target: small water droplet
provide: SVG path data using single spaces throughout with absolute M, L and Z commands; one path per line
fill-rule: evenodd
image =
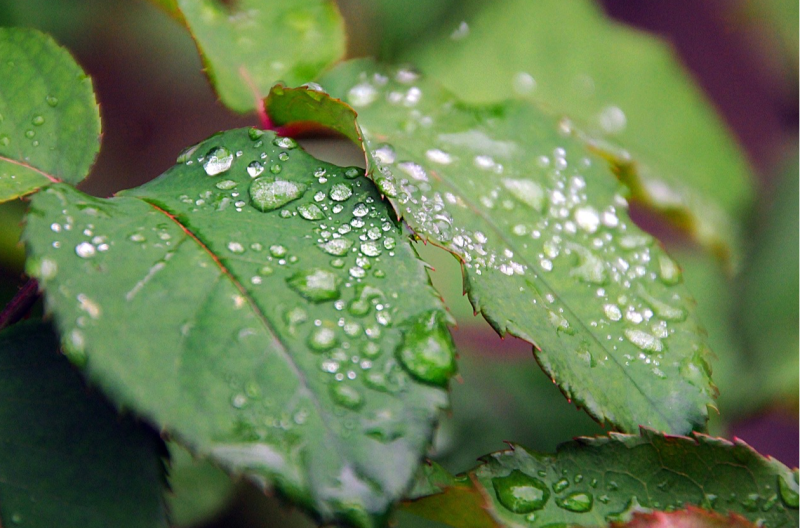
M 216 188 L 222 190 L 229 190 L 234 188 L 237 184 L 238 183 L 232 180 L 225 180 L 217 183 L 215 185 Z
M 251 140 L 256 141 L 260 139 L 265 133 L 265 131 L 260 129 L 254 128 L 250 128 L 248 131 L 248 136 L 249 136 Z
M 534 91 L 536 87 L 536 81 L 528 72 L 517 72 L 513 78 L 512 85 L 514 92 L 520 95 L 527 95 Z
M 273 144 L 277 147 L 289 150 L 297 148 L 298 144 L 294 139 L 287 137 L 277 137 L 273 140 Z
M 0 134 L 0 146 L 4 147 L 9 145 L 11 141 L 10 137 L 6 134 Z
M 45 118 L 41 115 L 37 115 L 32 118 L 31 123 L 36 126 L 40 126 L 44 124 L 45 122 Z
M 545 195 L 542 187 L 533 181 L 521 179 L 507 179 L 502 180 L 504 187 L 520 202 L 539 212 L 543 210 Z
M 331 255 L 338 256 L 342 256 L 346 254 L 353 244 L 353 242 L 344 238 L 336 238 L 319 245 L 322 250 Z
M 207 175 L 214 176 L 228 171 L 232 165 L 234 158 L 233 152 L 224 147 L 215 147 L 208 152 L 203 163 L 203 167 Z
M 349 89 L 347 96 L 348 102 L 355 107 L 362 107 L 367 106 L 376 100 L 378 96 L 378 92 L 375 87 L 368 83 L 360 83 Z
M 234 253 L 240 254 L 245 252 L 245 250 L 244 246 L 240 243 L 235 241 L 230 241 L 227 245 L 228 250 Z
M 663 345 L 661 341 L 653 335 L 638 329 L 628 328 L 624 330 L 624 335 L 629 341 L 642 350 L 648 352 L 661 352 L 663 349 Z
M 59 101 L 57 97 L 50 95 L 48 95 L 45 100 L 48 105 L 52 107 L 56 107 L 58 105 Z
M 95 246 L 88 242 L 80 242 L 75 248 L 75 252 L 79 257 L 84 258 L 91 258 L 96 254 L 96 250 Z
M 396 351 L 397 357 L 410 374 L 421 381 L 441 386 L 446 386 L 448 380 L 456 372 L 452 339 L 445 324 L 443 314 L 435 309 L 423 314 L 414 320 L 407 326 L 403 341 Z
M 314 329 L 309 336 L 308 343 L 310 348 L 316 351 L 324 351 L 332 349 L 337 343 L 336 333 L 334 329 L 327 326 L 321 326 Z
M 779 475 L 778 480 L 779 489 L 782 500 L 790 508 L 798 509 L 799 498 L 798 493 L 798 472 L 795 468 L 791 475 Z
M 345 178 L 350 179 L 354 179 L 361 175 L 365 172 L 361 169 L 357 167 L 350 167 L 346 169 L 345 168 L 344 174 Z
M 338 404 L 349 409 L 356 410 L 360 408 L 363 405 L 364 401 L 363 397 L 356 387 L 354 387 L 347 383 L 342 383 L 341 382 L 331 384 L 330 387 L 331 398 Z
M 301 183 L 269 177 L 261 177 L 252 182 L 249 190 L 252 204 L 255 208 L 265 212 L 271 211 L 279 208 L 303 196 L 308 186 Z
M 335 183 L 332 187 L 329 193 L 330 198 L 335 201 L 342 202 L 348 200 L 352 195 L 352 188 L 349 184 L 345 183 Z
M 520 471 L 515 469 L 508 475 L 504 477 L 497 477 L 492 479 L 492 484 L 499 502 L 510 511 L 519 514 L 530 513 L 543 508 L 549 499 L 550 493 L 546 486 L 543 482 Z
M 556 493 L 560 493 L 566 489 L 570 484 L 568 480 L 565 478 L 561 478 L 563 479 L 560 479 L 552 485 L 553 489 Z
M 31 139 L 36 136 L 34 131 L 29 129 L 24 134 L 26 138 Z
M 293 275 L 287 279 L 288 284 L 296 291 L 305 298 L 313 302 L 324 302 L 338 299 L 340 297 L 339 282 L 337 275 L 329 271 L 320 269 L 301 271 Z
M 591 511 L 593 504 L 593 498 L 592 494 L 584 492 L 574 492 L 564 497 L 556 499 L 556 504 L 560 507 L 569 511 L 577 513 L 585 513 Z
M 305 219 L 311 221 L 315 221 L 320 220 L 324 218 L 324 213 L 317 205 L 313 204 L 302 204 L 297 207 L 298 213 Z
M 662 282 L 668 285 L 678 284 L 682 278 L 681 270 L 675 261 L 666 255 L 660 255 L 658 259 L 659 267 L 659 277 Z
M 377 257 L 381 254 L 382 250 L 378 242 L 374 240 L 369 240 L 361 243 L 360 247 L 361 253 L 367 256 L 373 257 Z

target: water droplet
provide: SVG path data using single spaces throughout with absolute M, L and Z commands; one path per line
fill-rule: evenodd
M 378 96 L 378 92 L 375 87 L 368 83 L 360 83 L 349 89 L 347 96 L 348 102 L 355 107 L 362 107 L 367 106 L 376 100 Z
M 88 242 L 82 242 L 75 247 L 75 251 L 78 256 L 82 258 L 91 258 L 96 254 L 96 250 L 95 246 Z
M 224 190 L 229 190 L 234 188 L 237 184 L 238 183 L 232 180 L 224 180 L 224 181 L 217 182 L 215 186 L 217 189 Z
M 32 130 L 27 130 L 24 134 L 26 138 L 31 139 L 34 137 L 35 137 L 35 132 Z
M 511 512 L 520 514 L 529 513 L 544 508 L 551 494 L 543 482 L 520 471 L 515 469 L 508 475 L 504 477 L 497 477 L 492 479 L 492 484 L 499 502 Z
M 514 92 L 520 95 L 526 95 L 531 93 L 536 87 L 536 81 L 528 72 L 517 72 L 513 78 L 512 85 Z
M 336 238 L 319 245 L 322 250 L 331 255 L 338 256 L 345 255 L 353 244 L 352 241 L 342 238 Z
M 273 144 L 277 147 L 289 150 L 297 148 L 298 144 L 294 139 L 287 137 L 277 137 L 273 140 Z
M 45 119 L 42 115 L 37 115 L 32 118 L 31 123 L 36 126 L 40 126 L 44 124 L 45 123 Z
M 227 245 L 228 250 L 234 253 L 240 254 L 245 252 L 245 250 L 244 246 L 240 243 L 235 241 L 230 241 Z
M 780 494 L 783 501 L 787 506 L 798 510 L 799 497 L 798 494 L 798 471 L 794 470 L 791 475 L 780 475 L 778 478 L 778 482 Z
M 622 132 L 626 128 L 627 122 L 625 113 L 618 106 L 607 106 L 598 114 L 598 121 L 602 129 L 609 134 L 617 134 Z
M 417 181 L 421 181 L 428 182 L 428 177 L 427 173 L 423 167 L 413 162 L 407 161 L 406 162 L 402 162 L 397 165 L 399 169 L 408 175 L 412 178 Z
M 327 326 L 322 326 L 315 328 L 309 336 L 308 343 L 309 347 L 316 351 L 324 351 L 329 350 L 337 344 L 336 334 L 334 329 Z
M 444 322 L 444 315 L 435 309 L 421 315 L 407 326 L 403 341 L 396 351 L 397 357 L 412 376 L 424 382 L 444 386 L 456 370 L 456 365 L 454 360 L 452 339 Z
M 252 203 L 254 207 L 264 212 L 275 210 L 303 196 L 308 186 L 301 183 L 269 177 L 261 177 L 252 182 L 249 190 Z
M 354 179 L 363 174 L 364 172 L 363 170 L 357 167 L 350 167 L 346 169 L 345 168 L 344 174 L 345 178 L 350 179 Z
M 364 402 L 363 396 L 361 394 L 358 389 L 346 383 L 332 383 L 330 386 L 331 399 L 338 404 L 349 409 L 356 410 L 362 406 Z
M 214 176 L 228 171 L 232 165 L 234 158 L 233 152 L 224 147 L 215 147 L 208 152 L 203 163 L 203 167 L 207 175 Z
M 349 184 L 345 183 L 335 183 L 332 187 L 329 193 L 330 198 L 335 201 L 342 202 L 348 200 L 352 195 L 352 188 Z
M 59 101 L 57 97 L 50 95 L 48 95 L 45 100 L 48 105 L 52 107 L 56 107 L 58 105 Z
M 2 134 L 1 136 L 0 134 L 0 146 L 4 147 L 9 145 L 11 141 L 10 137 L 6 134 Z
M 579 264 L 569 272 L 570 274 L 587 283 L 600 285 L 605 284 L 607 280 L 607 276 L 604 261 L 589 250 L 576 244 L 569 244 L 570 249 L 578 255 Z
M 574 217 L 577 224 L 580 228 L 589 233 L 593 233 L 596 232 L 600 224 L 600 217 L 597 211 L 592 206 L 586 206 L 584 207 L 580 207 L 575 210 Z
M 324 218 L 324 213 L 317 205 L 313 204 L 302 204 L 297 207 L 298 213 L 305 219 L 311 221 L 315 221 L 320 220 Z
M 273 245 L 269 247 L 270 255 L 276 258 L 280 258 L 286 256 L 288 251 L 286 247 L 282 245 L 276 244 L 278 245 Z
M 382 251 L 381 247 L 378 242 L 373 240 L 362 242 L 359 248 L 364 255 L 372 257 L 376 257 L 380 255 Z
M 446 165 L 451 164 L 453 160 L 451 155 L 439 149 L 430 149 L 426 151 L 426 157 L 431 161 L 439 164 Z
M 560 507 L 569 511 L 577 513 L 585 513 L 591 511 L 593 504 L 593 498 L 592 494 L 584 492 L 574 492 L 564 497 L 556 499 L 556 504 Z
M 750 493 L 741 502 L 742 506 L 745 510 L 750 512 L 754 512 L 758 510 L 758 504 L 761 498 L 758 493 Z
M 260 139 L 265 133 L 265 131 L 260 129 L 254 128 L 250 128 L 248 131 L 248 136 L 249 136 L 251 140 L 256 141 Z
M 270 166 L 270 172 L 273 174 L 279 174 L 282 170 L 282 165 L 276 163 Z
M 534 182 L 529 180 L 517 179 L 503 179 L 502 181 L 504 186 L 517 200 L 526 205 L 539 212 L 543 210 L 545 195 L 541 186 Z
M 622 315 L 620 308 L 616 305 L 612 304 L 606 304 L 602 307 L 607 318 L 612 321 L 618 321 L 621 319 Z
M 556 493 L 560 493 L 566 489 L 570 485 L 569 481 L 565 478 L 561 478 L 563 479 L 560 479 L 552 485 L 553 489 Z
M 660 352 L 664 349 L 661 341 L 653 335 L 638 329 L 628 328 L 624 330 L 624 335 L 629 341 L 642 350 L 648 352 Z
M 354 207 L 353 214 L 354 216 L 358 217 L 362 217 L 366 216 L 369 212 L 369 210 L 367 206 L 363 203 L 359 203 Z
M 234 408 L 238 409 L 242 409 L 247 405 L 248 401 L 247 397 L 243 394 L 240 393 L 233 396 L 231 403 Z
M 548 316 L 549 321 L 558 333 L 565 333 L 568 335 L 573 335 L 575 331 L 571 326 L 566 318 L 562 315 L 554 311 L 549 311 Z
M 13 513 L 11 516 L 11 522 L 14 524 L 21 524 L 23 521 L 23 517 L 21 514 L 17 513 Z
M 264 167 L 262 163 L 258 161 L 253 161 L 248 165 L 246 169 L 248 174 L 252 179 L 260 175 L 264 171 Z
M 681 281 L 682 275 L 679 267 L 675 261 L 666 255 L 661 255 L 658 257 L 659 269 L 659 277 L 662 282 L 668 285 L 678 284 Z
M 340 297 L 339 284 L 340 280 L 338 279 L 337 275 L 327 270 L 316 269 L 308 271 L 301 271 L 293 275 L 287 279 L 288 284 L 296 291 L 305 298 L 313 302 L 321 302 L 335 300 Z

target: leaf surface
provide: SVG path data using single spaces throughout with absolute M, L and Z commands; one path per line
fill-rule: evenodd
M 85 178 L 99 150 L 100 128 L 99 112 L 90 80 L 73 58 L 50 37 L 36 30 L 19 28 L 0 28 L 0 76 L 3 80 L 0 90 L 0 203 L 27 194 L 53 182 L 60 181 L 76 184 Z
M 318 161 L 298 148 L 294 141 L 250 128 L 221 133 L 183 153 L 177 165 L 153 182 L 108 200 L 91 198 L 63 185 L 54 186 L 34 197 L 25 236 L 29 251 L 29 270 L 44 286 L 48 308 L 54 312 L 68 354 L 118 401 L 140 411 L 195 452 L 264 486 L 272 482 L 285 496 L 327 521 L 345 521 L 358 526 L 375 526 L 406 489 L 429 442 L 438 410 L 447 404 L 446 384 L 455 367 L 446 314 L 409 242 L 360 168 L 344 169 Z
M 630 154 L 598 144 L 632 187 L 633 198 L 661 212 L 719 254 L 738 258 L 739 216 L 753 197 L 750 169 L 739 146 L 714 109 L 683 68 L 671 47 L 657 38 L 609 20 L 596 3 L 586 0 L 564 2 L 557 0 L 536 1 L 512 0 L 486 3 L 477 11 L 464 15 L 469 25 L 469 36 L 452 40 L 449 27 L 432 39 L 410 51 L 405 57 L 464 99 L 473 102 L 496 102 L 511 97 L 533 100 L 572 118 L 591 135 L 622 144 Z
M 510 449 L 484 457 L 477 468 L 448 482 L 438 471 L 433 471 L 434 485 L 445 491 L 405 503 L 406 510 L 445 522 L 451 513 L 481 505 L 487 514 L 481 524 L 449 523 L 455 527 L 533 527 L 553 525 L 584 526 L 603 526 L 609 523 L 627 523 L 636 512 L 655 510 L 672 510 L 697 506 L 724 514 L 738 514 L 753 523 L 773 528 L 798 526 L 797 501 L 797 470 L 792 471 L 776 460 L 763 457 L 742 441 L 732 442 L 699 434 L 689 437 L 668 436 L 643 428 L 640 435 L 611 434 L 607 437 L 582 438 L 560 445 L 554 455 L 541 454 L 513 444 Z M 463 499 L 450 500 L 451 494 Z
M 632 528 L 751 528 L 757 526 L 738 515 L 732 514 L 725 516 L 697 508 L 690 507 L 686 510 L 682 510 L 671 512 L 635 512 L 628 523 L 615 523 L 611 526 L 617 528 L 625 527 Z
M 463 263 L 466 290 L 473 305 L 501 335 L 509 333 L 535 344 L 538 363 L 569 397 L 600 421 L 626 431 L 635 431 L 640 424 L 677 434 L 704 427 L 713 391 L 705 359 L 706 343 L 693 315 L 693 302 L 681 283 L 680 268 L 652 239 L 628 220 L 625 192 L 601 159 L 587 151 L 581 142 L 559 131 L 556 121 L 528 103 L 511 101 L 493 106 L 468 105 L 412 71 L 383 69 L 365 60 L 342 65 L 323 80 L 334 96 L 343 96 L 358 110 L 358 127 L 348 137 L 363 136 L 370 176 L 418 236 L 455 254 Z M 273 122 L 284 124 L 314 105 L 343 105 L 327 97 L 280 88 L 265 102 Z M 331 128 L 356 127 L 352 111 L 347 124 L 331 123 Z M 341 117 L 338 111 L 316 112 L 320 119 Z
M 57 337 L 49 324 L 31 320 L 9 328 L 0 333 L 0 445 L 0 520 L 3 526 L 101 528 L 112 526 L 124 528 L 154 528 L 167 526 L 166 513 L 162 497 L 165 488 L 162 461 L 163 449 L 157 436 L 128 417 L 120 418 L 107 401 L 87 389 L 76 370 L 57 351 Z
M 329 0 L 303 0 L 288 2 L 277 2 L 269 0 L 243 0 L 232 2 L 217 0 L 157 0 L 157 4 L 184 22 L 195 40 L 207 73 L 222 102 L 232 110 L 243 113 L 259 109 L 261 99 L 277 81 L 282 81 L 293 85 L 311 82 L 325 69 L 343 57 L 345 52 L 344 22 L 335 3 Z

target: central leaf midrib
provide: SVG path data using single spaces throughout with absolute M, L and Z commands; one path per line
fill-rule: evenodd
M 549 291 L 558 297 L 569 312 L 578 322 L 581 327 L 590 335 L 592 339 L 612 360 L 617 367 L 656 412 L 660 416 L 668 423 L 673 423 L 659 409 L 653 400 L 641 389 L 636 381 L 622 366 L 612 352 L 606 349 L 603 344 L 577 315 L 570 306 L 556 292 L 544 278 L 537 272 L 535 267 L 531 264 L 522 252 L 516 251 L 520 258 L 534 273 L 536 278 L 547 287 Z M 464 195 L 460 188 L 454 185 L 447 175 L 437 171 L 431 171 L 432 175 L 441 182 L 448 186 L 454 193 L 462 198 L 472 211 L 476 214 L 510 247 L 517 248 L 495 223 L 487 218 L 483 211 Z M 457 254 L 449 249 L 445 248 L 449 252 Z M 367 156 L 368 163 L 372 157 Z M 365 141 L 364 146 L 369 148 Z M 372 164 L 377 166 L 377 162 Z M 402 205 L 398 203 L 398 207 Z
M 259 307 L 255 300 L 236 277 L 232 274 L 217 255 L 196 235 L 173 214 L 165 208 L 150 201 L 146 198 L 139 198 L 144 202 L 163 214 L 176 224 L 210 256 L 224 276 L 228 278 L 239 292 L 247 300 L 248 304 L 267 331 L 280 346 L 279 351 L 281 356 L 295 373 L 303 389 L 309 396 L 320 417 L 327 436 L 338 448 L 340 444 L 339 439 L 328 423 L 327 419 L 317 395 L 310 387 L 305 375 L 289 353 L 288 347 L 267 317 Z

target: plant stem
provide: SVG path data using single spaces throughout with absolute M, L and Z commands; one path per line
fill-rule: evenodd
M 28 313 L 39 297 L 38 284 L 35 279 L 29 279 L 21 288 L 10 302 L 6 306 L 0 314 L 0 330 L 15 323 L 21 319 Z

